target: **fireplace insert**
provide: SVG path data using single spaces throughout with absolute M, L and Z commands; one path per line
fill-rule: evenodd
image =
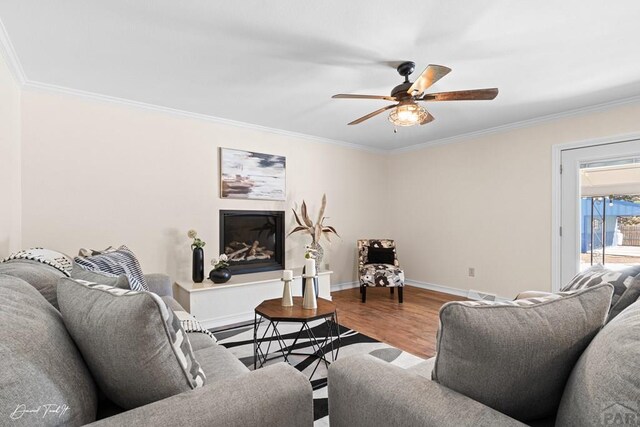
M 265 271 L 280 270 L 284 269 L 285 238 L 284 231 L 284 211 L 224 210 L 220 210 L 220 253 L 226 254 L 229 259 L 230 269 L 234 274 L 240 274 Z

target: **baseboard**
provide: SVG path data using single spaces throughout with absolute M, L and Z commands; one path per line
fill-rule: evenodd
M 359 282 L 355 281 L 353 282 L 348 282 L 336 284 L 332 284 L 331 287 L 331 292 L 338 291 L 354 288 L 359 287 Z
M 424 282 L 409 279 L 405 280 L 405 285 L 411 286 L 415 287 L 453 295 L 462 297 L 469 298 L 469 290 L 467 290 L 451 287 Z M 496 301 L 510 301 L 514 298 L 507 298 L 499 296 L 496 296 Z
M 469 298 L 469 290 L 460 289 L 436 284 L 409 279 L 405 280 L 406 285 L 448 294 L 462 297 Z M 339 291 L 359 287 L 359 281 L 355 281 L 353 282 L 348 282 L 331 285 L 331 292 Z M 499 296 L 496 296 L 496 301 L 509 301 L 513 299 Z
M 236 325 L 254 321 L 254 311 L 249 312 L 241 313 L 230 316 L 224 316 L 207 319 L 199 319 L 202 326 L 208 329 L 213 329 L 226 328 L 232 325 Z M 469 294 L 469 290 L 465 290 L 436 284 L 407 279 L 405 285 L 462 297 L 468 298 Z M 336 284 L 331 284 L 331 292 L 344 290 L 359 287 L 359 282 L 355 281 Z M 496 296 L 496 301 L 509 301 L 513 299 Z
M 416 287 L 418 288 L 425 289 L 457 296 L 466 297 L 468 296 L 468 291 L 456 288 L 449 287 L 430 283 L 407 279 L 405 281 L 405 285 Z

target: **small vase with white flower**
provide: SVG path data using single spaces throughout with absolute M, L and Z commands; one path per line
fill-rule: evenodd
M 228 269 L 229 265 L 228 258 L 226 254 L 221 254 L 216 258 L 212 259 L 211 264 L 213 267 L 209 274 L 209 279 L 217 284 L 226 283 L 232 276 L 231 271 Z

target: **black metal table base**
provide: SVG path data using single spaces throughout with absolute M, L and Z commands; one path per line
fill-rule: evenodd
M 285 362 L 291 364 L 289 358 L 292 354 L 316 358 L 317 362 L 309 378 L 311 380 L 320 364 L 324 362 L 327 368 L 338 356 L 340 345 L 340 332 L 336 311 L 333 314 L 324 318 L 327 331 L 324 337 L 316 337 L 308 323 L 319 319 L 310 321 L 302 320 L 286 320 L 273 321 L 256 313 L 254 319 L 254 370 L 263 367 L 266 362 L 283 357 Z M 297 333 L 292 344 L 288 348 L 282 335 L 278 329 L 279 323 L 301 323 L 300 329 Z M 312 349 L 312 353 L 294 352 L 296 345 L 305 332 Z M 268 322 L 267 327 L 261 337 L 257 334 L 260 326 L 264 321 Z M 279 348 L 274 350 L 274 355 L 270 354 L 271 342 L 277 342 Z M 265 352 L 261 347 L 265 345 L 265 341 L 269 341 Z M 330 354 L 331 360 L 327 360 Z M 271 336 L 268 335 L 271 330 Z

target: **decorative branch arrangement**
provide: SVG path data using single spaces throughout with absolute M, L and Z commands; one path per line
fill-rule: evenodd
M 329 242 L 330 240 L 329 234 L 334 234 L 339 237 L 340 237 L 334 227 L 328 225 L 324 225 L 324 221 L 326 218 L 324 214 L 326 206 L 326 194 L 323 194 L 322 203 L 316 223 L 314 224 L 309 217 L 307 209 L 306 203 L 303 199 L 299 216 L 295 209 L 292 208 L 297 225 L 294 229 L 289 232 L 288 236 L 297 232 L 302 232 L 310 235 L 312 239 L 312 243 L 318 243 L 321 237 L 324 236 Z

